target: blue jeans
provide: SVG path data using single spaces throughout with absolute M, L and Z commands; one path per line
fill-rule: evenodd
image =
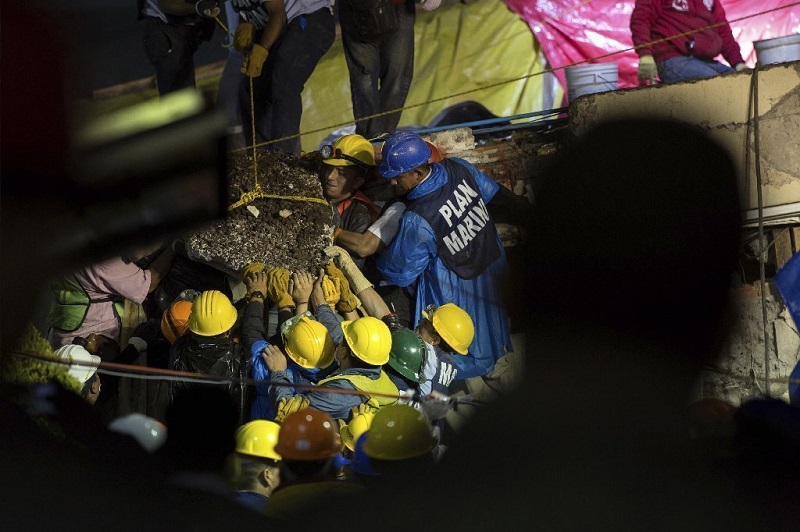
M 733 68 L 713 60 L 703 59 L 690 56 L 677 56 L 658 63 L 657 67 L 661 82 L 668 83 L 697 79 L 708 78 L 723 74 L 734 72 Z
M 248 145 L 253 144 L 251 124 L 255 122 L 256 136 L 255 142 L 259 143 L 298 134 L 302 115 L 302 93 L 304 86 L 321 58 L 332 46 L 335 36 L 335 21 L 330 9 L 323 8 L 313 13 L 295 17 L 284 29 L 279 39 L 271 48 L 261 75 L 253 80 L 254 119 L 251 123 L 249 77 L 243 76 L 240 88 L 240 100 L 243 131 Z M 299 155 L 302 146 L 299 137 L 266 145 L 266 149 L 277 150 Z
M 356 119 L 356 133 L 371 139 L 383 133 L 394 133 L 400 120 L 401 113 L 397 112 L 366 120 L 359 120 L 359 118 L 401 108 L 405 105 L 413 75 L 414 47 L 414 32 L 415 12 L 404 4 L 395 4 L 399 26 L 396 31 L 384 35 L 376 42 L 363 42 L 358 39 L 354 26 L 353 13 L 346 0 L 341 0 L 338 4 L 343 46 L 350 77 L 351 94 L 354 118 Z

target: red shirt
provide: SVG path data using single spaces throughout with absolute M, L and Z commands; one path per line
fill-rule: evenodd
M 723 8 L 719 0 L 636 0 L 630 23 L 633 41 L 639 55 L 652 55 L 657 62 L 678 56 L 693 56 L 706 59 L 712 59 L 721 53 L 731 67 L 744 62 L 738 43 L 734 39 Z M 697 32 L 650 45 L 646 44 L 702 28 L 708 28 Z M 720 25 L 711 28 L 715 23 Z

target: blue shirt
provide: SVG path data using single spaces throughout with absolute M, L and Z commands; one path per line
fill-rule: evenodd
M 398 234 L 377 261 L 378 269 L 387 281 L 402 287 L 408 286 L 416 281 L 416 306 L 413 324 L 418 322 L 425 307 L 430 304 L 441 305 L 451 301 L 466 311 L 472 318 L 475 328 L 475 335 L 467 356 L 453 357 L 459 372 L 456 378 L 461 379 L 484 375 L 492 371 L 496 360 L 512 349 L 508 319 L 502 298 L 500 281 L 507 272 L 507 260 L 498 234 L 496 238 L 501 247 L 501 255 L 482 273 L 473 279 L 463 279 L 447 268 L 438 256 L 436 238 L 429 223 L 416 213 L 406 211 L 401 219 Z M 449 177 L 441 165 L 434 163 L 429 177 L 409 192 L 407 197 L 411 200 L 421 198 L 443 186 Z M 499 185 L 466 161 L 459 161 L 471 170 L 484 202 L 488 204 L 497 192 Z

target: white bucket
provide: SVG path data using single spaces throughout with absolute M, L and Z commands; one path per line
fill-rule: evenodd
M 796 61 L 800 61 L 800 33 L 786 36 L 758 41 L 754 41 L 753 45 L 756 51 L 758 63 L 763 66 L 765 65 Z
M 617 90 L 618 86 L 618 66 L 616 62 L 593 64 L 575 66 L 566 68 L 566 76 L 568 92 L 568 98 L 570 103 L 580 96 L 588 94 Z

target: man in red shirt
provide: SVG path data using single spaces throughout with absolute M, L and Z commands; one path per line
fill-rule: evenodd
M 720 0 L 636 0 L 630 23 L 633 42 L 640 57 L 638 75 L 640 84 L 653 84 L 657 76 L 665 83 L 704 78 L 746 69 L 739 46 L 733 36 Z M 729 65 L 714 60 L 720 53 Z

